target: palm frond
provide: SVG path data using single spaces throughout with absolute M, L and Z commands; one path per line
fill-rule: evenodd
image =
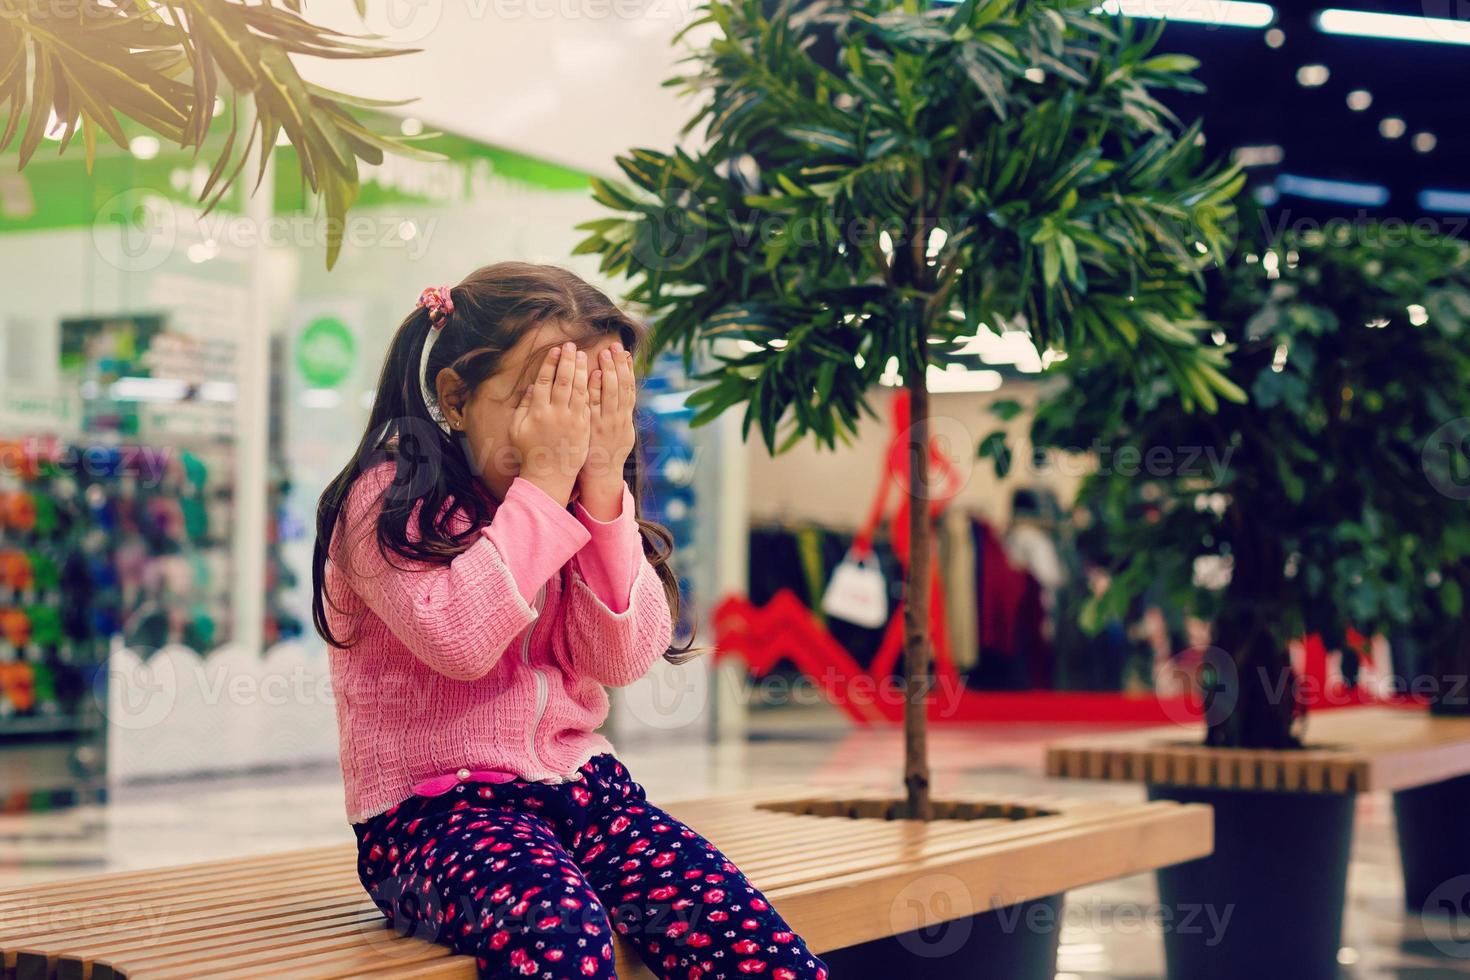
M 49 131 L 64 153 L 80 131 L 88 166 L 93 166 L 99 132 L 125 148 L 124 118 L 182 148 L 203 152 L 222 108 L 229 112 L 223 141 L 200 199 L 208 208 L 217 205 L 239 176 L 252 145 L 258 146 L 262 163 L 275 148 L 281 132 L 294 148 L 304 182 L 322 196 L 327 220 L 327 266 L 331 267 L 340 255 L 345 214 L 357 195 L 360 162 L 380 164 L 384 153 L 412 149 L 397 139 L 373 133 L 347 110 L 369 102 L 313 85 L 302 78 L 292 58 L 371 59 L 407 53 L 411 50 L 385 47 L 310 23 L 300 15 L 299 2 L 247 3 L 234 0 L 141 0 L 123 5 L 84 0 L 78 17 L 56 18 L 44 5 L 0 0 L 0 103 L 6 116 L 0 135 L 0 152 L 16 144 L 20 167 L 26 167 Z M 236 105 L 242 95 L 254 100 L 254 120 L 248 133 L 238 131 L 245 118 Z

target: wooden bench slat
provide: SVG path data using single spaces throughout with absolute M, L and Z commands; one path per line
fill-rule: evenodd
M 265 885 L 248 883 L 244 886 L 228 885 L 218 889 L 180 896 L 162 897 L 148 896 L 144 899 L 115 901 L 103 900 L 90 902 L 82 910 L 88 922 L 97 923 L 93 928 L 105 928 L 106 917 L 115 916 L 125 923 L 135 921 L 146 927 L 159 925 L 161 918 L 177 911 L 199 911 L 236 909 L 244 905 L 293 899 L 306 890 L 316 889 L 349 888 L 356 880 L 355 867 L 350 867 L 350 878 L 344 881 L 340 872 L 322 871 Z M 33 935 L 37 928 L 36 916 L 25 916 L 0 937 L 0 944 L 13 944 L 23 928 Z M 54 921 L 49 925 L 39 925 L 45 934 L 77 934 L 75 927 L 69 929 Z M 36 911 L 41 916 L 59 911 L 55 907 Z
M 85 875 L 32 885 L 0 889 L 0 910 L 12 907 L 15 902 L 34 903 L 55 895 L 72 896 L 82 890 L 95 889 L 102 893 L 115 892 L 132 884 L 141 882 L 151 887 L 165 881 L 185 882 L 230 874 L 247 867 L 259 871 L 289 869 L 305 855 L 321 855 L 329 848 L 345 849 L 346 854 L 356 850 L 351 843 L 328 845 L 260 855 L 248 855 L 235 858 L 197 862 L 145 869 Z
M 92 944 L 69 946 L 58 955 L 62 959 L 96 959 L 108 954 L 135 953 L 141 955 L 186 949 L 194 945 L 201 947 L 238 940 L 241 930 L 250 930 L 251 935 L 270 936 L 282 931 L 298 930 L 309 931 L 338 924 L 356 916 L 381 915 L 364 894 L 362 903 L 343 898 L 333 903 L 323 904 L 319 899 L 308 908 L 286 911 L 279 907 L 263 906 L 231 918 L 217 917 L 213 923 L 204 919 L 179 923 L 169 932 L 119 941 L 115 938 L 95 937 Z
M 1162 803 L 1123 805 L 1102 801 L 1073 802 L 1037 797 L 1007 800 L 967 799 L 965 812 L 991 816 L 918 824 L 911 821 L 808 815 L 758 808 L 754 804 L 778 798 L 791 808 L 808 799 L 814 809 L 829 810 L 841 789 L 742 794 L 739 799 L 670 805 L 670 813 L 713 841 L 754 880 L 818 952 L 876 938 L 893 925 L 892 904 L 906 888 L 924 890 L 955 881 L 964 893 L 953 917 L 1203 855 L 1210 849 L 1209 810 Z M 8 926 L 0 934 L 0 947 L 11 964 L 25 963 L 44 977 L 113 980 L 113 970 L 131 980 L 182 980 L 196 976 L 326 978 L 351 976 L 468 978 L 475 976 L 473 958 L 450 955 L 446 947 L 398 936 L 388 929 L 357 881 L 355 847 L 349 843 L 299 851 L 254 866 L 224 861 L 121 876 L 123 893 L 104 894 L 108 876 L 93 876 L 78 882 L 88 908 L 99 913 L 99 929 L 58 928 L 25 934 Z M 61 882 L 47 888 L 34 914 L 44 916 L 78 901 Z M 619 974 L 632 980 L 650 976 L 619 941 Z M 880 792 L 856 797 L 863 812 L 885 813 L 891 797 Z M 26 890 L 11 890 L 11 905 L 26 905 Z M 151 929 L 137 908 L 155 913 Z M 1016 820 L 1004 815 L 1042 814 Z
M 1431 716 L 1426 710 L 1383 706 L 1368 706 L 1319 711 L 1310 716 L 1305 749 L 1276 751 L 1203 748 L 1203 726 L 1172 726 L 1084 736 L 1055 742 L 1046 748 L 1047 773 L 1064 778 L 1086 778 L 1287 792 L 1331 793 L 1403 790 L 1470 774 L 1470 718 Z
M 109 887 L 104 877 L 90 876 L 75 880 L 76 888 L 70 891 L 47 888 L 44 893 L 32 899 L 25 896 L 13 897 L 0 905 L 0 916 L 8 917 L 14 913 L 47 908 L 73 907 L 92 902 L 104 904 L 126 900 L 138 900 L 151 895 L 177 893 L 184 894 L 196 889 L 216 889 L 220 884 L 278 880 L 283 874 L 307 871 L 331 871 L 340 867 L 344 859 L 355 864 L 355 848 L 332 847 L 291 852 L 299 864 L 258 868 L 243 862 L 234 867 L 214 869 L 208 873 L 185 874 L 175 868 L 161 869 L 156 879 L 145 877 L 139 878 L 130 873 L 113 887 Z

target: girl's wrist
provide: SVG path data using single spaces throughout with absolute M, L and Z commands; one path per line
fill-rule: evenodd
M 614 520 L 621 514 L 623 492 L 625 484 L 620 476 L 615 480 L 601 479 L 592 483 L 584 482 L 580 483 L 578 489 L 578 501 L 595 520 L 606 522 Z
M 519 478 L 527 480 L 560 505 L 564 507 L 569 503 L 575 483 L 557 475 L 541 473 L 521 474 Z

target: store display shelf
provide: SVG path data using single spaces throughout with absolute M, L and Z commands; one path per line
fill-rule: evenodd
M 95 730 L 98 726 L 97 720 L 68 716 L 55 717 L 21 717 L 0 720 L 0 739 L 13 735 L 85 733 Z

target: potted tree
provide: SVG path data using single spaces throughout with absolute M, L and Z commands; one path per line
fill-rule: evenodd
M 1426 438 L 1470 413 L 1465 378 L 1470 366 L 1470 258 L 1463 244 L 1414 228 L 1341 223 L 1245 245 L 1216 277 L 1207 306 L 1216 342 L 1234 349 L 1227 377 L 1251 396 L 1208 417 L 1177 410 L 1190 385 L 1168 370 L 1137 386 L 1088 352 L 1067 362 L 1068 388 L 1038 409 L 1030 436 L 1041 447 L 1104 446 L 1113 460 L 1126 451 L 1159 466 L 1101 468 L 1084 483 L 1080 501 L 1098 514 L 1114 559 L 1111 587 L 1085 614 L 1092 624 L 1120 617 L 1146 592 L 1213 623 L 1213 647 L 1196 663 L 1210 749 L 1300 750 L 1305 701 L 1287 651 L 1293 638 L 1321 632 L 1329 648 L 1341 647 L 1347 625 L 1367 634 L 1462 608 L 1457 578 L 1465 560 L 1465 502 L 1437 486 L 1441 471 L 1425 465 Z M 1354 796 L 1348 792 L 1267 792 L 1228 785 L 1185 785 L 1150 783 L 1150 797 L 1209 802 L 1216 808 L 1216 855 L 1159 872 L 1165 904 L 1233 907 L 1232 926 L 1220 937 L 1176 929 L 1165 935 L 1172 976 L 1335 976 Z M 1215 461 L 1216 467 L 1180 464 L 1185 459 Z
M 595 197 L 616 213 L 587 223 L 582 252 L 599 254 L 604 273 L 632 278 L 628 296 L 655 319 L 650 348 L 710 355 L 692 401 L 701 423 L 737 406 L 773 453 L 808 435 L 831 448 L 872 413 L 867 395 L 885 373 L 900 376 L 911 400 L 910 485 L 916 495 L 928 486 L 929 372 L 966 360 L 965 342 L 987 326 L 1028 331 L 1040 348 L 1061 351 L 1105 350 L 1187 381 L 1191 399 L 1209 405 L 1240 394 L 1222 373 L 1226 351 L 1199 342 L 1198 271 L 1226 252 L 1240 174 L 1198 165 L 1199 125 L 1183 127 L 1155 97 L 1157 90 L 1194 89 L 1192 58 L 1153 53 L 1158 34 L 1094 12 L 1091 0 L 968 0 L 948 7 L 908 0 L 784 1 L 710 0 L 686 37 L 699 39 L 677 84 L 700 102 L 685 132 L 699 135 L 689 149 L 636 149 L 616 160 L 628 183 L 595 182 Z M 905 628 L 905 817 L 924 821 L 935 815 L 926 751 L 925 704 L 930 679 L 929 596 L 932 531 L 923 506 L 912 506 Z
M 1416 613 L 1411 623 L 1392 634 L 1396 649 L 1405 649 L 1406 657 L 1395 656 L 1396 678 L 1408 693 L 1427 697 L 1431 714 L 1446 717 L 1470 717 L 1470 558 L 1470 450 L 1470 416 L 1462 415 L 1436 429 L 1425 442 L 1422 456 L 1425 476 L 1446 502 L 1446 512 L 1436 534 L 1441 558 L 1428 576 L 1430 587 L 1415 590 Z M 1412 912 L 1444 913 L 1440 890 L 1445 883 L 1470 872 L 1470 842 L 1463 832 L 1463 814 L 1470 810 L 1470 774 L 1394 793 L 1394 809 L 1403 874 L 1405 907 Z M 1458 328 L 1470 309 L 1469 295 L 1461 282 L 1458 290 L 1440 297 L 1437 314 Z M 1458 335 L 1461 346 L 1470 347 L 1470 334 Z M 1466 412 L 1463 403 L 1453 410 Z

